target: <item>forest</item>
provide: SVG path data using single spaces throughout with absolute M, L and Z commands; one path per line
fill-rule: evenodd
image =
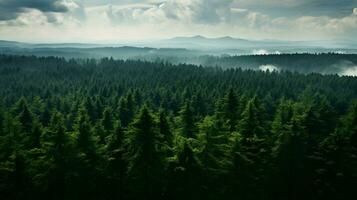
M 286 71 L 259 71 L 239 68 L 206 67 L 188 64 L 173 64 L 161 61 L 119 60 L 111 58 L 95 59 L 66 59 L 58 57 L 45 57 L 0 55 L 0 199 L 116 199 L 123 200 L 146 199 L 184 199 L 188 200 L 213 199 L 266 200 L 319 200 L 354 199 L 357 195 L 357 77 Z M 285 55 L 281 62 L 288 63 L 296 59 L 310 61 L 310 67 L 314 66 L 315 57 L 307 55 Z M 327 55 L 322 55 L 320 62 L 325 64 Z M 345 55 L 352 60 L 357 58 L 350 55 Z M 334 59 L 337 55 L 328 57 Z

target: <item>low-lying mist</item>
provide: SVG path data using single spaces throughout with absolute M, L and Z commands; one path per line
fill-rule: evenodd
M 267 72 L 279 72 L 280 70 L 280 68 L 274 65 L 266 64 L 268 65 L 261 65 L 259 68 L 259 70 Z
M 352 61 L 346 60 L 342 60 L 332 65 L 332 68 L 335 69 L 340 76 L 357 76 L 357 64 L 353 63 Z

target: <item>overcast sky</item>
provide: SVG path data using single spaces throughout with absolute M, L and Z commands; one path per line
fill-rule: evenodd
M 0 0 L 0 40 L 13 40 L 29 42 L 116 42 L 128 40 L 142 40 L 168 38 L 178 36 L 187 36 L 200 35 L 211 37 L 231 36 L 239 38 L 256 39 L 303 40 L 335 40 L 340 39 L 357 40 L 357 0 Z

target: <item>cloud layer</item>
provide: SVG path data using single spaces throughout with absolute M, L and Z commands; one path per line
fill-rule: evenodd
M 227 35 L 255 39 L 269 38 L 274 39 L 306 40 L 325 39 L 354 39 L 357 34 L 357 0 L 251 0 L 116 0 L 35 0 L 23 0 L 19 1 L 7 0 L 0 0 L 0 38 L 6 39 L 33 40 L 45 39 L 50 41 L 56 38 L 66 41 L 85 40 L 103 40 L 113 41 L 121 39 L 137 39 L 170 37 L 181 35 L 193 35 L 222 36 Z M 13 31 L 18 33 L 15 38 Z M 29 32 L 34 33 L 31 38 Z
M 28 9 L 35 9 L 44 12 L 66 12 L 68 11 L 70 6 L 71 6 L 71 2 L 64 0 L 19 0 L 21 1 L 13 0 L 0 0 L 0 20 L 7 20 L 16 19 L 22 13 L 28 12 Z

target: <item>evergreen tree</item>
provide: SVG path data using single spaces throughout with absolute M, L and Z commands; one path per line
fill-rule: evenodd
M 356 151 L 357 154 L 357 101 L 353 101 L 355 102 L 352 102 L 347 115 L 344 121 L 344 126 L 345 127 L 341 128 L 343 132 L 345 132 L 346 135 L 350 137 L 351 144 Z
M 119 110 L 118 112 L 119 118 L 123 127 L 127 127 L 132 120 L 134 115 L 133 105 L 132 102 L 129 97 L 125 98 L 121 97 L 119 103 Z M 128 101 L 129 99 L 129 103 Z
M 104 129 L 107 133 L 106 135 L 109 135 L 114 128 L 114 124 L 112 114 L 110 108 L 106 108 L 104 111 L 102 120 L 101 121 L 102 125 Z
M 182 136 L 188 138 L 196 138 L 197 127 L 196 126 L 195 121 L 190 104 L 189 103 L 185 103 L 180 112 L 180 131 L 179 131 Z
M 70 136 L 66 132 L 66 128 L 65 130 L 63 115 L 57 112 L 54 112 L 50 122 L 48 130 L 44 138 L 44 148 L 46 152 L 45 156 L 42 161 L 44 169 L 40 168 L 41 170 L 40 174 L 44 173 L 40 182 L 39 187 L 44 189 L 48 198 L 55 199 L 62 199 L 66 197 L 70 194 L 72 189 L 69 184 L 71 179 L 73 179 L 74 173 L 73 169 L 76 162 L 76 155 L 71 142 Z M 40 185 L 46 183 L 46 185 Z
M 80 165 L 78 170 L 79 172 L 79 181 L 83 182 L 78 188 L 79 192 L 85 197 L 89 198 L 97 192 L 101 188 L 97 186 L 99 176 L 99 172 L 101 167 L 99 164 L 101 159 L 98 153 L 97 144 L 96 138 L 93 135 L 89 118 L 86 110 L 82 106 L 79 110 L 76 121 L 75 128 L 75 146 L 79 153 L 79 159 Z
M 5 115 L 1 104 L 0 105 L 0 137 L 5 135 L 4 130 L 4 120 L 5 116 L 3 115 Z
M 191 139 L 187 139 L 183 138 L 181 142 L 177 144 L 177 153 L 174 160 L 170 162 L 169 169 L 169 177 L 168 190 L 167 194 L 169 199 L 186 199 L 190 200 L 199 199 L 203 197 L 203 191 L 201 179 L 202 177 L 201 165 L 199 161 L 196 157 L 194 152 L 190 144 Z
M 230 133 L 236 131 L 237 126 L 239 119 L 239 111 L 240 113 L 239 106 L 239 102 L 237 97 L 233 90 L 234 89 L 230 89 L 227 95 L 224 97 L 223 102 L 222 112 L 221 113 L 223 118 L 225 122 L 225 125 Z
M 173 155 L 172 154 L 173 142 L 174 138 L 170 128 L 169 123 L 163 110 L 161 110 L 159 114 L 159 121 L 158 125 L 161 142 L 162 149 L 166 152 L 167 156 Z
M 218 182 L 222 182 L 225 180 L 221 178 L 226 174 L 226 168 L 228 160 L 227 154 L 228 146 L 228 139 L 226 135 L 221 131 L 216 123 L 216 117 L 206 117 L 199 125 L 199 131 L 198 138 L 200 147 L 200 151 L 198 153 L 198 157 L 202 166 L 201 165 L 201 170 L 206 175 L 202 177 L 203 185 L 206 191 L 203 192 L 204 196 L 203 199 L 216 199 L 223 196 L 221 195 L 225 194 L 222 192 L 224 187 L 215 185 Z
M 76 145 L 77 147 L 86 159 L 88 162 L 89 160 L 93 161 L 95 160 L 96 154 L 95 140 L 92 134 L 89 118 L 87 112 L 84 108 L 80 108 L 77 118 L 75 126 L 76 138 Z
M 291 118 L 290 121 L 286 121 L 280 124 L 281 127 L 276 127 L 278 135 L 277 141 L 274 147 L 273 152 L 273 157 L 275 161 L 275 170 L 276 174 L 272 175 L 272 180 L 278 185 L 274 185 L 274 189 L 276 189 L 273 194 L 276 198 L 281 199 L 286 199 L 307 198 L 303 194 L 309 190 L 302 190 L 302 188 L 308 189 L 304 186 L 306 183 L 304 177 L 306 177 L 306 171 L 308 166 L 306 165 L 308 157 L 306 150 L 307 140 L 304 130 L 300 124 L 297 118 Z
M 127 150 L 126 157 L 128 164 L 128 174 L 131 184 L 131 194 L 138 198 L 145 199 L 160 198 L 164 166 L 163 154 L 160 150 L 159 145 L 159 134 L 154 120 L 152 115 L 146 107 L 142 108 L 142 109 L 137 117 L 130 126 L 126 134 L 126 140 L 125 144 Z M 142 191 L 137 194 L 137 190 Z
M 265 126 L 266 122 L 264 118 L 264 112 L 260 106 L 256 97 L 255 97 L 248 102 L 244 111 L 242 114 L 242 118 L 239 123 L 238 128 L 239 133 L 245 138 L 252 138 L 256 136 L 259 137 L 267 136 L 268 133 Z
M 215 118 L 211 117 L 206 117 L 199 125 L 199 133 L 198 137 L 201 148 L 202 148 L 199 155 L 200 160 L 203 165 L 205 170 L 209 171 L 211 173 L 217 173 L 221 170 L 223 165 L 225 165 L 224 161 L 225 151 L 227 151 L 228 146 L 226 145 L 228 142 L 228 138 L 224 135 L 222 133 L 216 125 Z
M 31 134 L 33 128 L 34 118 L 32 113 L 29 109 L 27 105 L 27 103 L 21 103 L 21 105 L 22 107 L 18 116 L 18 119 L 21 125 L 22 131 L 23 133 L 27 134 Z
M 124 132 L 119 122 L 117 122 L 114 127 L 114 131 L 109 137 L 108 145 L 106 147 L 106 154 L 105 156 L 107 160 L 108 164 L 106 172 L 107 180 L 106 186 L 107 190 L 107 195 L 111 199 L 123 199 L 125 190 L 124 189 L 125 184 L 124 181 L 126 169 L 126 163 L 124 157 L 125 150 L 123 145 L 124 136 Z
M 242 168 L 236 176 L 241 178 L 239 179 L 245 184 L 241 186 L 241 198 L 246 199 L 261 199 L 265 194 L 266 189 L 264 185 L 267 178 L 266 173 L 268 169 L 263 166 L 267 165 L 269 158 L 269 142 L 267 139 L 268 135 L 265 126 L 264 111 L 261 109 L 256 97 L 255 97 L 249 101 L 242 115 L 242 118 L 239 124 L 239 139 L 235 139 L 235 143 L 232 147 L 233 163 L 233 169 L 237 168 L 236 164 L 238 163 L 238 167 Z M 246 191 L 257 191 L 253 194 L 249 193 Z M 239 160 L 244 163 L 239 164 Z
M 275 118 L 272 124 L 272 131 L 276 137 L 277 136 L 286 128 L 286 126 L 291 122 L 293 115 L 293 106 L 292 102 L 282 100 L 275 115 Z
M 95 134 L 99 139 L 99 143 L 101 144 L 105 144 L 106 142 L 106 138 L 112 134 L 114 130 L 114 121 L 111 110 L 110 108 L 106 108 L 103 113 L 103 117 L 100 121 L 100 123 L 97 123 L 94 129 Z

